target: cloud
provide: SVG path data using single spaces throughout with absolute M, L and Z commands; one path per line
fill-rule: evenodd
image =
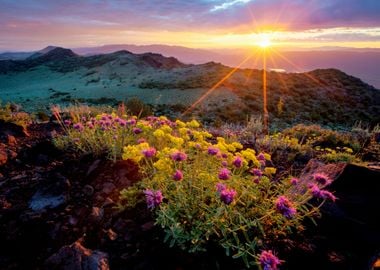
M 380 0 L 192 0 L 116 0 L 112 1 L 98 0 L 68 0 L 62 1 L 40 0 L 0 0 L 0 42 L 28 42 L 32 39 L 39 40 L 57 40 L 70 39 L 84 42 L 82 37 L 91 36 L 94 40 L 97 35 L 103 41 L 107 36 L 114 37 L 121 35 L 126 31 L 132 31 L 142 33 L 159 32 L 182 33 L 187 32 L 205 35 L 248 34 L 273 29 L 290 32 L 307 31 L 314 29 L 371 28 L 380 27 Z M 337 40 L 346 38 L 354 40 L 360 40 L 364 39 L 377 41 L 377 37 L 372 37 L 370 33 L 359 34 L 339 34 L 335 32 L 320 38 L 333 39 L 335 34 Z M 129 42 L 134 43 L 134 39 Z
M 233 1 L 228 1 L 218 5 L 216 5 L 211 9 L 209 10 L 212 12 L 222 9 L 227 9 L 237 4 L 244 4 L 249 2 L 252 0 L 231 0 Z

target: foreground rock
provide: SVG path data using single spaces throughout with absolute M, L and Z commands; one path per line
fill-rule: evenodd
M 380 171 L 357 165 L 343 163 L 326 165 L 315 160 L 311 160 L 301 175 L 301 179 L 305 184 L 311 181 L 311 175 L 315 173 L 323 173 L 329 176 L 333 181 L 326 189 L 330 190 L 338 199 L 334 202 L 326 202 L 321 209 L 322 214 L 322 218 L 317 220 L 318 226 L 309 225 L 307 233 L 309 236 L 309 242 L 302 240 L 302 245 L 300 253 L 296 255 L 293 253 L 289 259 L 289 269 L 299 269 L 300 265 L 303 261 L 308 264 L 307 269 L 370 269 L 374 265 L 378 258 L 378 252 L 380 248 L 380 202 L 379 198 L 380 186 Z
M 59 251 L 47 259 L 45 263 L 46 269 L 65 270 L 109 270 L 108 255 L 105 253 L 97 250 L 93 251 L 82 246 L 82 244 L 78 241 L 70 245 L 62 247 Z

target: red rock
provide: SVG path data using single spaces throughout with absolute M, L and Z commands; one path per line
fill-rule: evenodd
M 13 146 L 15 146 L 17 143 L 17 141 L 15 137 L 11 135 L 8 135 L 7 137 L 8 145 Z
M 5 164 L 6 163 L 8 159 L 8 155 L 7 154 L 4 150 L 0 149 L 0 166 Z

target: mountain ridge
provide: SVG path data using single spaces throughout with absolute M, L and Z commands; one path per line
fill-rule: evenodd
M 8 60 L 0 61 L 0 92 L 2 101 L 14 101 L 32 109 L 53 103 L 90 102 L 113 104 L 136 97 L 146 103 L 150 104 L 157 110 L 169 110 L 175 106 L 177 114 L 196 103 L 193 112 L 195 116 L 204 118 L 211 122 L 217 120 L 242 122 L 249 115 L 262 113 L 263 70 L 243 68 L 235 69 L 216 62 L 210 62 L 198 65 L 181 63 L 178 59 L 155 53 L 135 54 L 125 50 L 105 54 L 89 56 L 81 56 L 68 49 L 55 48 L 40 56 L 27 60 Z M 374 124 L 380 122 L 380 91 L 357 78 L 339 70 L 329 68 L 297 73 L 266 71 L 267 77 L 268 106 L 271 116 L 279 125 L 295 122 L 307 122 L 353 124 L 356 120 Z

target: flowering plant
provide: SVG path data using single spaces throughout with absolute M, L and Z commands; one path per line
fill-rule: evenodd
M 191 252 L 205 251 L 209 243 L 220 245 L 234 258 L 242 258 L 247 266 L 260 265 L 265 269 L 276 269 L 281 262 L 270 249 L 275 241 L 303 229 L 302 222 L 305 217 L 312 218 L 318 214 L 318 208 L 307 203 L 313 197 L 323 200 L 330 199 L 335 200 L 334 195 L 320 188 L 331 181 L 324 175 L 315 175 L 315 183 L 303 188 L 298 186 L 302 183 L 295 178 L 275 180 L 276 168 L 268 166 L 271 156 L 265 153 L 259 153 L 249 148 L 244 149 L 240 143 L 221 137 L 213 138 L 211 134 L 201 128 L 199 123 L 195 120 L 186 123 L 178 120 L 174 122 L 164 117 L 149 117 L 142 119 L 111 114 L 102 115 L 76 123 L 68 123 L 68 135 L 62 139 L 68 145 L 82 151 L 106 151 L 115 159 L 132 160 L 138 164 L 144 178 L 133 186 L 122 191 L 120 196 L 126 207 L 134 207 L 139 198 L 143 198 L 147 208 L 152 214 L 158 226 L 162 227 L 165 233 L 164 241 Z

